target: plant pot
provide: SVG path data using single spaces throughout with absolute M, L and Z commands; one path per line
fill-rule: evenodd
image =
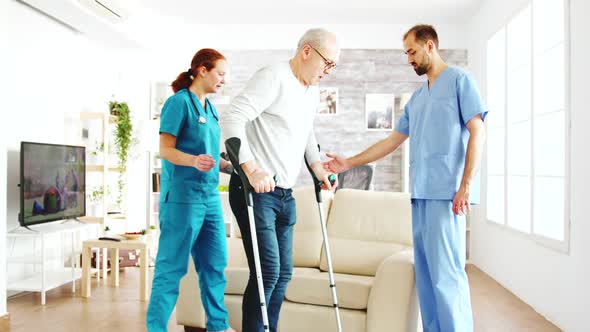
M 87 206 L 88 210 L 86 214 L 86 215 L 96 217 L 101 217 L 103 213 L 102 205 L 100 204 L 90 204 Z
M 87 164 L 92 165 L 100 165 L 104 163 L 103 156 L 103 154 L 101 153 L 93 154 L 95 153 L 88 153 L 87 155 L 86 162 Z

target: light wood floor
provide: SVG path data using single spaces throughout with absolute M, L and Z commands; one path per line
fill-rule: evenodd
M 128 268 L 120 274 L 120 288 L 111 287 L 101 279 L 99 284 L 92 278 L 92 298 L 84 299 L 80 297 L 78 281 L 76 294 L 72 294 L 70 285 L 60 287 L 47 293 L 47 305 L 40 306 L 40 293 L 29 293 L 8 300 L 8 310 L 10 314 L 10 332 L 44 331 L 49 332 L 57 331 L 64 332 L 145 331 L 145 316 L 148 302 L 139 302 L 139 270 L 135 268 Z M 470 280 L 475 326 L 476 332 L 486 332 L 525 331 L 529 332 L 560 331 L 556 326 L 550 323 L 476 267 L 469 265 L 467 269 Z M 183 328 L 175 324 L 174 313 L 169 324 L 168 331 L 181 332 Z

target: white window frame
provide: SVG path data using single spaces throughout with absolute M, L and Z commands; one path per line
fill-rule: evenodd
M 519 7 L 508 19 L 505 23 L 488 36 L 488 41 L 499 31 L 504 29 L 505 56 L 504 69 L 504 177 L 504 219 L 502 223 L 490 220 L 488 216 L 488 210 L 487 197 L 488 193 L 487 146 L 485 155 L 486 160 L 483 164 L 485 187 L 482 194 L 485 220 L 489 224 L 517 235 L 525 239 L 533 240 L 541 245 L 560 252 L 569 253 L 570 247 L 571 201 L 571 72 L 570 41 L 571 37 L 570 30 L 570 0 L 564 0 L 564 104 L 565 135 L 564 140 L 564 215 L 563 224 L 564 236 L 563 240 L 558 240 L 534 233 L 534 187 L 535 183 L 534 162 L 534 145 L 531 148 L 531 182 L 530 227 L 528 232 L 521 231 L 508 225 L 508 199 L 507 184 L 509 175 L 507 171 L 508 160 L 508 132 L 509 126 L 507 113 L 508 107 L 508 63 L 507 59 L 508 49 L 508 24 L 524 9 L 530 5 L 532 12 L 533 1 L 531 0 Z M 535 17 L 531 11 L 531 51 L 530 55 L 531 73 L 531 142 L 534 144 L 535 125 L 534 102 L 535 63 L 533 30 Z M 486 46 L 486 88 L 488 84 L 487 75 L 487 43 Z M 493 109 L 491 116 L 494 116 Z

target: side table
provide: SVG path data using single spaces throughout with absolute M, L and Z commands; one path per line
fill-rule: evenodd
M 148 287 L 148 254 L 149 256 L 148 240 L 144 239 L 139 240 L 124 240 L 120 241 L 96 240 L 89 240 L 83 241 L 82 248 L 82 297 L 87 298 L 91 296 L 91 276 L 90 271 L 92 252 L 92 248 L 99 248 L 110 249 L 111 267 L 110 284 L 118 288 L 119 282 L 119 249 L 124 249 L 139 250 L 140 260 L 140 284 L 139 295 L 140 301 L 147 301 L 149 292 Z

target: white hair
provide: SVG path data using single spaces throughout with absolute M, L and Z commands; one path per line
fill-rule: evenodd
M 326 47 L 328 40 L 332 37 L 333 39 L 333 34 L 325 29 L 320 28 L 308 29 L 300 39 L 298 43 L 297 50 L 298 52 L 306 43 L 316 48 L 321 47 Z

